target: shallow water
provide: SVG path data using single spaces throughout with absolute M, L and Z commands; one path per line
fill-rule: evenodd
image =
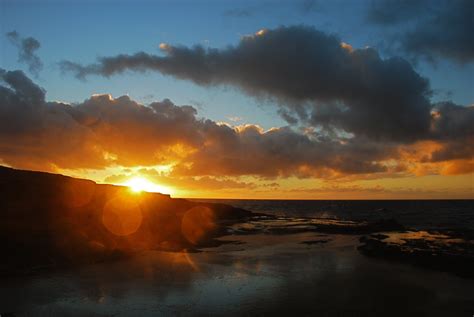
M 425 316 L 471 316 L 474 311 L 474 280 L 463 279 L 448 273 L 420 269 L 412 266 L 364 257 L 356 250 L 359 236 L 309 233 L 278 235 L 256 234 L 222 237 L 223 240 L 239 242 L 206 249 L 199 253 L 177 253 L 150 251 L 126 260 L 87 266 L 77 269 L 30 277 L 12 278 L 2 281 L 0 288 L 0 314 L 11 312 L 18 316 L 111 316 L 202 315 L 262 315 L 277 314 L 382 316 L 420 315 Z M 306 244 L 301 242 L 329 240 L 318 244 Z

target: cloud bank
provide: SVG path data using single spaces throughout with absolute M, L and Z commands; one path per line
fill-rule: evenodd
M 0 71 L 0 118 L 3 123 L 0 127 L 0 160 L 5 164 L 16 167 L 42 170 L 91 168 L 96 169 L 113 166 L 131 167 L 164 164 L 172 166 L 170 175 L 175 178 L 186 177 L 199 177 L 195 181 L 217 186 L 214 181 L 202 177 L 235 177 L 248 175 L 268 179 L 279 177 L 320 177 L 324 178 L 386 176 L 393 177 L 399 174 L 406 175 L 420 172 L 419 166 L 424 166 L 427 173 L 444 173 L 459 174 L 472 172 L 472 131 L 470 124 L 474 107 L 463 107 L 450 103 L 440 104 L 430 116 L 429 127 L 432 139 L 407 145 L 397 142 L 379 142 L 363 135 L 331 137 L 311 129 L 301 132 L 290 127 L 275 128 L 265 131 L 256 125 L 231 126 L 198 117 L 195 109 L 189 105 L 177 106 L 167 99 L 143 105 L 125 96 L 113 98 L 109 95 L 94 95 L 81 103 L 73 105 L 46 101 L 45 91 L 30 80 L 22 71 Z M 227 181 L 227 186 L 247 186 Z M 446 163 L 452 164 L 450 170 L 443 169 Z
M 336 37 L 306 26 L 293 26 L 260 31 L 253 35 L 244 36 L 238 45 L 222 49 L 206 48 L 201 46 L 187 47 L 160 44 L 165 56 L 153 55 L 142 52 L 131 55 L 121 55 L 100 58 L 96 64 L 82 65 L 68 61 L 61 62 L 62 71 L 73 72 L 79 79 L 91 75 L 111 76 L 126 71 L 155 71 L 181 79 L 189 80 L 202 86 L 230 85 L 238 88 L 250 95 L 271 100 L 278 106 L 280 115 L 291 125 L 300 125 L 321 131 L 331 136 L 348 134 L 376 142 L 392 142 L 408 144 L 419 141 L 433 139 L 445 139 L 448 135 L 453 138 L 465 138 L 472 134 L 472 130 L 454 128 L 446 135 L 438 123 L 433 123 L 433 110 L 435 106 L 430 102 L 431 90 L 428 80 L 417 73 L 406 59 L 394 57 L 383 60 L 373 48 L 356 49 Z M 460 112 L 472 113 L 472 108 L 459 108 Z M 454 108 L 443 107 L 440 112 L 449 112 Z

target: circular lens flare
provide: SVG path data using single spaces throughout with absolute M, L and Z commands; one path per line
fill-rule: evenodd
M 112 233 L 119 236 L 126 236 L 135 233 L 139 228 L 142 222 L 143 217 L 139 206 L 133 197 L 117 196 L 106 203 L 103 210 L 102 221 L 105 227 Z
M 217 227 L 214 214 L 210 208 L 203 206 L 197 206 L 187 210 L 182 219 L 181 226 L 181 230 L 184 237 L 191 243 L 195 245 L 208 239 Z

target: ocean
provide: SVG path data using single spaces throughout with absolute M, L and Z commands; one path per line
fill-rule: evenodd
M 226 199 L 192 199 L 196 201 L 227 204 L 255 212 L 287 217 L 322 218 L 357 221 L 374 221 L 391 218 L 410 228 L 417 229 L 437 229 L 441 228 L 458 229 L 474 229 L 474 200 L 248 200 Z
M 366 256 L 357 249 L 361 246 L 360 235 L 317 232 L 311 229 L 306 231 L 294 231 L 287 233 L 259 230 L 245 232 L 236 230 L 220 238 L 221 245 L 201 249 L 197 252 L 174 252 L 150 250 L 117 261 L 103 262 L 43 274 L 5 278 L 0 286 L 0 314 L 7 312 L 17 316 L 220 316 L 471 316 L 473 312 L 474 279 L 461 277 L 446 269 L 431 269 L 391 258 Z M 278 215 L 277 221 L 254 220 L 236 225 L 242 229 L 272 227 L 281 223 L 290 228 L 301 228 L 297 218 L 314 217 L 357 221 L 393 218 L 406 226 L 414 228 L 473 228 L 474 216 L 474 200 L 395 201 L 221 200 L 198 200 L 228 204 L 256 212 Z M 416 240 L 407 240 L 403 246 L 412 246 L 416 249 L 431 247 L 455 257 L 454 261 L 467 260 L 473 245 L 439 235 L 429 235 L 425 232 L 410 232 Z M 448 245 L 449 249 L 439 249 L 439 242 Z M 432 257 L 435 263 L 444 263 L 437 257 Z M 383 239 L 383 234 L 377 234 L 378 239 Z

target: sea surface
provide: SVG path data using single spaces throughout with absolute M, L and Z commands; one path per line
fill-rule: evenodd
M 376 221 L 382 219 L 393 218 L 407 227 L 415 229 L 436 229 L 440 228 L 461 229 L 474 229 L 474 200 L 245 200 L 223 199 L 193 199 L 197 201 L 227 204 L 255 212 L 287 217 L 324 218 L 357 221 Z
M 328 235 L 329 242 L 309 245 L 301 242 L 321 238 L 317 233 L 300 233 L 287 235 L 260 235 L 230 236 L 222 238 L 231 241 L 239 239 L 241 244 L 226 244 L 216 248 L 205 249 L 197 253 L 185 253 L 149 251 L 125 260 L 90 265 L 74 269 L 33 276 L 7 279 L 0 284 L 0 315 L 6 316 L 246 316 L 471 316 L 474 311 L 474 280 L 461 278 L 449 273 L 427 270 L 410 265 L 365 257 L 357 251 L 358 237 L 351 235 Z
M 406 263 L 364 256 L 357 248 L 360 244 L 360 234 L 334 234 L 309 231 L 284 234 L 269 234 L 257 230 L 246 234 L 231 233 L 220 238 L 224 243 L 218 247 L 204 248 L 197 252 L 170 252 L 150 250 L 122 260 L 100 263 L 36 275 L 6 278 L 0 281 L 0 316 L 9 316 L 397 316 L 471 316 L 474 312 L 474 279 L 461 277 L 449 272 L 428 269 Z M 225 203 L 253 211 L 281 216 L 276 222 L 286 222 L 292 225 L 300 218 L 313 217 L 357 221 L 362 221 L 392 218 L 411 228 L 473 228 L 474 201 L 340 201 L 204 200 L 210 202 Z

